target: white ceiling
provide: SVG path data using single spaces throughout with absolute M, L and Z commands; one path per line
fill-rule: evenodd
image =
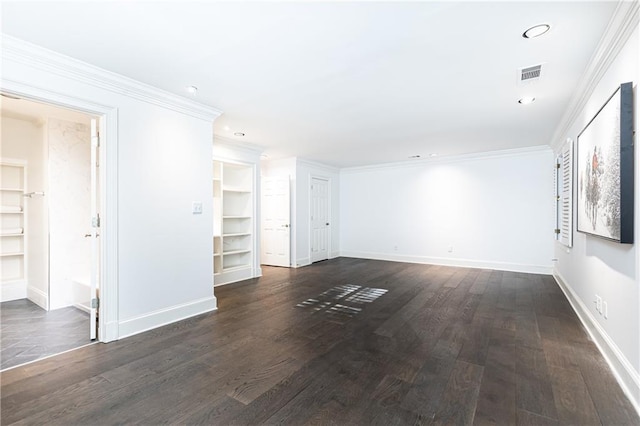
M 2 2 L 3 32 L 183 96 L 185 85 L 198 86 L 197 100 L 225 111 L 213 128 L 217 135 L 263 147 L 269 158 L 296 156 L 340 167 L 408 160 L 409 155 L 450 155 L 543 145 L 548 143 L 615 8 L 615 2 L 309 2 L 133 2 Z M 524 87 L 517 82 L 517 68 L 544 63 L 541 81 Z M 543 37 L 528 40 L 521 37 L 523 30 L 541 22 L 552 24 L 552 30 Z M 516 101 L 527 93 L 536 97 L 536 103 L 524 106 Z M 232 136 L 234 132 L 245 132 L 245 138 Z

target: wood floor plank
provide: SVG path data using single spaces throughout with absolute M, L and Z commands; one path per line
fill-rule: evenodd
M 574 422 L 581 425 L 599 425 L 601 422 L 584 381 L 580 372 L 556 367 L 550 367 L 550 373 L 554 397 L 558 415 L 558 419 L 561 424 L 568 424 Z
M 447 385 L 435 416 L 433 423 L 437 425 L 450 424 L 471 424 L 474 418 L 481 380 L 483 372 L 483 367 L 462 361 L 457 361 L 452 371 Z
M 552 277 L 533 274 L 346 258 L 338 258 L 295 269 L 264 267 L 263 277 L 215 288 L 219 310 L 108 344 L 98 344 L 0 373 L 0 404 L 2 424 L 96 424 L 180 424 L 210 425 L 307 424 L 367 425 L 488 424 L 508 425 L 583 424 L 640 425 L 640 419 Z M 0 333 L 9 322 L 22 320 L 19 315 L 14 318 L 3 316 Z

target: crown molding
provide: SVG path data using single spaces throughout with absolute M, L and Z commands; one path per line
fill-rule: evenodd
M 264 148 L 250 143 L 237 141 L 215 134 L 214 133 L 213 140 L 214 145 L 218 145 L 235 150 L 239 150 L 251 154 L 255 154 L 260 155 L 264 150 Z
M 341 174 L 357 173 L 385 169 L 398 169 L 412 167 L 423 167 L 429 165 L 450 163 L 488 159 L 502 158 L 529 155 L 529 154 L 552 153 L 551 148 L 547 145 L 537 146 L 485 152 L 427 158 L 419 160 L 388 163 L 344 168 L 340 169 Z
M 2 61 L 12 61 L 96 87 L 139 100 L 207 121 L 212 121 L 222 114 L 221 110 L 188 99 L 113 72 L 109 71 L 45 48 L 2 33 Z
M 580 81 L 578 87 L 554 133 L 550 145 L 554 151 L 559 151 L 565 140 L 570 128 L 579 116 L 602 78 L 616 58 L 640 22 L 640 1 L 620 1 L 593 55 L 590 60 Z
M 334 166 L 329 165 L 299 157 L 296 157 L 296 163 L 310 167 L 321 169 L 328 172 L 335 173 L 339 173 L 341 169 Z

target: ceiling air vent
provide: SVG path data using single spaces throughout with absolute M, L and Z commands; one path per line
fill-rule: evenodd
M 540 78 L 542 65 L 537 65 L 533 66 L 527 67 L 519 69 L 519 81 L 524 82 L 533 81 Z

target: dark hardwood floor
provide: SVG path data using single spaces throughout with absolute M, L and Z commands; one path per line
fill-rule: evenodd
M 89 314 L 74 307 L 62 308 L 48 312 L 26 298 L 0 303 L 0 370 L 2 370 L 82 346 L 91 343 L 89 329 Z
M 602 356 L 590 340 L 552 276 L 341 258 L 298 269 L 265 268 L 263 278 L 216 288 L 219 310 L 113 343 L 92 346 L 1 373 L 1 424 L 197 424 L 242 425 L 273 424 L 402 425 L 406 424 L 639 425 L 640 419 L 616 382 Z

